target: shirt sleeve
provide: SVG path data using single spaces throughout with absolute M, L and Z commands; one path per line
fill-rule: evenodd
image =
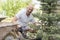
M 30 20 L 30 22 L 35 23 L 35 21 L 33 15 L 31 15 Z
M 21 16 L 23 12 L 23 10 L 21 10 L 15 15 L 18 19 L 22 17 Z

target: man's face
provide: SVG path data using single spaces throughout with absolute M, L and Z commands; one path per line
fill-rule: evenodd
M 30 15 L 33 10 L 33 7 L 28 7 L 27 10 L 27 15 Z

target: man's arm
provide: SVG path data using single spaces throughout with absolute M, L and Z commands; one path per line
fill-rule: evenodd
M 15 24 L 18 19 L 16 19 L 18 18 L 14 16 L 12 20 L 13 23 Z
M 16 23 L 16 21 L 20 19 L 22 12 L 22 10 L 20 11 L 13 17 L 12 22 L 15 23 Z
M 13 16 L 12 22 L 13 24 L 17 24 L 16 30 L 17 29 L 20 27 L 21 27 L 19 23 L 17 22 L 18 18 L 15 16 L 14 18 Z
M 30 21 L 33 25 L 38 26 L 39 23 L 35 21 L 34 17 L 33 19 L 30 20 Z

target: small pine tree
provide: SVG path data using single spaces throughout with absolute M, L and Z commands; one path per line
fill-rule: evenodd
M 42 37 L 42 40 L 60 40 L 60 37 L 58 35 L 60 34 L 59 30 L 60 30 L 60 27 L 58 26 L 58 22 L 60 21 L 60 14 L 57 14 L 57 12 L 55 10 L 57 10 L 56 6 L 57 7 L 57 2 L 58 0 L 38 0 L 41 1 L 42 8 L 41 8 L 43 12 L 41 16 L 40 13 L 37 13 L 33 15 L 43 22 L 42 23 L 41 26 L 40 26 L 41 28 L 40 28 L 40 31 L 39 31 L 40 33 L 37 33 L 38 36 L 37 37 L 40 35 L 40 37 Z M 40 34 L 40 33 L 42 33 Z M 41 36 L 42 35 L 42 36 Z

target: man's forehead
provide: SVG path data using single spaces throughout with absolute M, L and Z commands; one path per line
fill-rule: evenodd
M 28 4 L 28 8 L 34 8 L 34 6 L 30 4 L 29 6 Z

